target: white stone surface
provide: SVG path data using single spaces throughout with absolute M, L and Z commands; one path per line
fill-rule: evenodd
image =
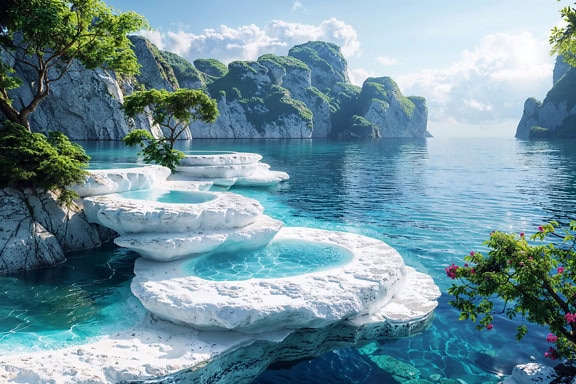
M 205 230 L 188 233 L 151 233 L 129 234 L 118 237 L 114 241 L 116 245 L 133 250 L 145 258 L 157 261 L 170 261 L 217 250 L 225 248 L 233 248 L 237 250 L 252 249 L 266 245 L 282 227 L 282 222 L 261 214 L 255 222 L 244 227 L 213 230 Z
M 265 163 L 260 163 L 262 156 L 258 154 L 237 152 L 216 152 L 212 154 L 207 153 L 203 154 L 189 155 L 182 159 L 175 175 L 171 176 L 171 179 L 178 180 L 209 180 L 215 185 L 226 188 L 236 185 L 243 186 L 254 186 L 259 187 L 276 185 L 281 182 L 289 179 L 289 175 L 285 172 L 279 171 L 271 171 L 269 165 Z
M 325 328 L 275 332 L 256 335 L 250 335 L 233 332 L 205 332 L 159 320 L 147 315 L 133 327 L 83 344 L 50 351 L 12 352 L 0 357 L 0 383 L 50 384 L 81 384 L 142 383 L 203 383 L 218 384 L 251 382 L 265 368 L 275 361 L 295 361 L 335 349 L 361 345 L 377 338 L 394 338 L 400 336 L 411 336 L 425 329 L 432 316 L 410 320 L 403 324 L 371 323 L 364 324 L 345 321 Z M 138 313 L 130 303 L 126 303 L 126 312 Z
M 255 222 L 258 216 L 262 214 L 263 208 L 259 202 L 236 194 L 221 192 L 213 192 L 214 199 L 205 203 L 193 204 L 175 204 L 122 198 L 120 194 L 111 194 L 99 196 L 88 197 L 84 199 L 84 211 L 89 221 L 100 224 L 115 231 L 120 234 L 151 233 L 185 233 L 207 231 L 216 229 L 244 227 Z
M 557 378 L 557 374 L 553 368 L 537 363 L 529 363 L 525 364 L 517 365 L 513 368 L 512 375 L 504 380 L 502 384 L 536 384 L 534 383 L 545 384 L 550 383 Z
M 269 165 L 264 163 L 254 163 L 250 164 L 240 164 L 218 165 L 192 166 L 177 166 L 177 172 L 193 178 L 221 178 L 244 177 L 260 173 L 266 173 L 269 169 Z
M 29 191 L 22 192 L 8 188 L 0 190 L 0 265 L 0 272 L 8 273 L 55 265 L 65 260 L 64 252 L 100 246 L 100 238 L 96 229 L 89 224 L 78 206 L 74 205 L 63 207 L 58 203 L 54 194 L 48 193 Z
M 149 165 L 140 167 L 116 169 L 90 170 L 84 184 L 72 186 L 71 189 L 75 190 L 80 197 L 85 197 L 94 196 L 140 189 L 146 189 L 164 184 L 170 174 L 170 170 L 166 167 L 155 165 Z
M 228 165 L 254 164 L 259 162 L 263 159 L 260 154 L 240 152 L 219 152 L 215 151 L 211 153 L 208 152 L 197 154 L 192 153 L 188 155 L 180 161 L 180 166 L 205 166 Z
M 138 259 L 135 266 L 135 277 L 131 285 L 132 291 L 149 311 L 166 320 L 204 330 L 220 330 L 227 329 L 245 333 L 258 333 L 290 329 L 323 327 L 342 320 L 366 316 L 376 316 L 378 322 L 389 322 L 405 323 L 414 318 L 421 319 L 431 315 L 440 292 L 431 279 L 407 271 L 401 257 L 395 250 L 379 240 L 349 233 L 332 232 L 309 228 L 285 228 L 280 230 L 273 241 L 296 239 L 331 244 L 348 250 L 354 256 L 350 262 L 340 267 L 285 278 L 253 279 L 238 281 L 210 281 L 189 275 L 183 267 L 184 262 L 158 263 L 143 259 Z M 410 284 L 418 288 L 411 293 L 400 294 L 402 288 L 413 289 Z M 370 317 L 358 321 L 373 321 Z M 404 281 L 410 274 L 410 281 Z

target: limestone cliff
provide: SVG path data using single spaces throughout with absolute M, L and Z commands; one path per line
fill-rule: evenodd
M 533 97 L 526 100 L 522 117 L 518 125 L 515 137 L 524 139 L 529 138 L 543 138 L 576 137 L 576 94 L 574 90 L 576 86 L 576 68 L 569 67 L 561 58 L 557 58 L 553 76 L 553 86 L 541 103 Z
M 352 138 L 375 137 L 426 137 L 427 110 L 424 98 L 405 98 L 391 78 L 370 79 L 361 87 L 353 86 L 348 78 L 347 63 L 337 45 L 323 42 L 311 42 L 293 47 L 287 56 L 263 55 L 256 61 L 236 61 L 226 65 L 214 59 L 198 59 L 191 63 L 175 54 L 161 51 L 143 37 L 131 36 L 133 47 L 141 67 L 141 73 L 134 78 L 124 78 L 102 70 L 86 70 L 77 65 L 59 81 L 53 83 L 50 97 L 43 101 L 31 117 L 31 127 L 36 131 L 60 130 L 75 140 L 121 140 L 133 126 L 146 129 L 156 136 L 162 135 L 161 129 L 151 125 L 151 121 L 145 114 L 133 119 L 126 119 L 121 108 L 123 98 L 137 89 L 163 89 L 174 90 L 179 88 L 202 89 L 217 101 L 220 115 L 216 122 L 209 124 L 194 122 L 181 138 L 284 138 L 345 137 Z M 19 76 L 29 80 L 11 94 L 17 107 L 31 98 L 32 78 L 25 69 L 16 66 Z
M 0 229 L 0 273 L 12 272 L 54 265 L 64 261 L 64 252 L 92 248 L 101 245 L 101 238 L 97 227 L 88 223 L 83 213 L 78 206 L 73 205 L 68 208 L 60 206 L 51 193 L 34 193 L 30 191 L 21 192 L 7 188 L 0 191 L 0 200 L 2 225 Z

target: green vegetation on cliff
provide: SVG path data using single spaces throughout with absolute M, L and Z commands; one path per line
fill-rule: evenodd
M 363 85 L 358 101 L 361 111 L 368 107 L 374 100 L 382 101 L 388 104 L 395 98 L 400 104 L 405 114 L 409 117 L 411 117 L 416 108 L 415 104 L 409 98 L 402 95 L 398 86 L 390 77 L 382 77 L 380 78 L 368 78 Z
M 212 78 L 219 78 L 225 76 L 228 72 L 227 66 L 223 63 L 215 59 L 196 59 L 193 63 L 196 68 L 207 75 Z
M 205 76 L 189 62 L 185 59 L 178 55 L 174 53 L 166 51 L 160 51 L 161 55 L 165 60 L 171 67 L 179 85 L 182 86 L 182 84 L 191 83 L 197 83 L 205 85 L 206 81 Z

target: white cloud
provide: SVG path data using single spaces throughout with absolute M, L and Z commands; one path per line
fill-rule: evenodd
M 355 85 L 361 86 L 365 80 L 369 77 L 377 77 L 377 75 L 366 70 L 362 68 L 353 68 L 348 70 L 349 78 L 351 83 Z
M 430 122 L 452 121 L 456 124 L 481 124 L 492 125 L 502 121 L 519 120 L 522 114 L 524 101 L 529 97 L 543 98 L 552 85 L 553 58 L 549 55 L 549 47 L 546 41 L 536 39 L 528 33 L 512 34 L 500 33 L 486 36 L 473 48 L 462 52 L 458 61 L 443 69 L 426 69 L 410 75 L 400 76 L 396 79 L 403 93 L 409 95 L 426 96 Z
M 297 0 L 297 1 L 294 2 L 292 6 L 292 11 L 296 11 L 304 9 L 302 2 Z
M 262 54 L 271 53 L 281 55 L 286 55 L 290 47 L 310 41 L 319 40 L 334 43 L 341 47 L 342 54 L 348 58 L 359 54 L 360 46 L 357 34 L 353 27 L 335 18 L 322 21 L 319 25 L 312 25 L 286 22 L 281 20 L 274 20 L 262 28 L 253 24 L 234 28 L 222 25 L 214 29 L 206 29 L 200 34 L 194 34 L 182 30 L 166 32 L 156 31 L 145 31 L 141 34 L 148 38 L 158 47 L 178 54 L 192 61 L 198 58 L 215 58 L 226 63 L 236 60 L 255 60 Z
M 485 104 L 473 99 L 466 99 L 464 100 L 463 100 L 465 105 L 466 105 L 473 109 L 480 111 L 492 111 L 493 109 L 492 105 Z
M 396 65 L 399 63 L 398 59 L 386 56 L 377 56 L 375 59 L 378 63 L 385 66 L 389 66 Z

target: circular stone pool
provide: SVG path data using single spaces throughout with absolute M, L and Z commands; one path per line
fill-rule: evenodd
M 129 199 L 151 201 L 163 203 L 180 204 L 199 204 L 211 201 L 215 199 L 217 196 L 211 193 L 195 191 L 159 189 L 152 188 L 154 189 L 147 189 L 135 190 L 119 193 L 118 192 L 117 196 L 125 199 Z
M 329 253 L 341 249 L 337 254 L 351 255 L 347 262 L 342 260 L 340 265 L 328 267 L 310 272 L 301 272 L 285 277 L 250 278 L 238 279 L 228 271 L 224 280 L 207 279 L 191 273 L 190 268 L 194 269 L 190 259 L 161 263 L 141 258 L 136 260 L 131 288 L 134 295 L 139 298 L 143 306 L 159 318 L 198 329 L 214 331 L 229 330 L 244 333 L 259 333 L 302 328 L 315 328 L 363 315 L 386 317 L 398 322 L 411 317 L 420 318 L 435 307 L 438 290 L 426 289 L 426 295 L 415 295 L 411 298 L 400 297 L 409 270 L 398 253 L 382 241 L 357 234 L 327 231 L 313 228 L 283 227 L 270 243 L 285 244 L 292 242 L 290 255 L 305 246 L 322 250 L 328 247 Z M 429 279 L 409 284 L 436 287 Z M 216 270 L 220 264 L 217 260 L 207 264 L 210 270 Z M 219 276 L 210 272 L 207 276 Z M 384 306 L 390 309 L 382 313 Z M 398 303 L 392 299 L 399 296 Z M 241 266 L 235 262 L 230 265 Z
M 223 281 L 233 281 L 253 279 L 280 278 L 315 272 L 342 265 L 352 260 L 352 253 L 342 247 L 334 245 L 294 239 L 287 239 L 282 241 L 273 241 L 263 248 L 249 251 L 209 253 L 198 258 L 192 259 L 183 267 L 191 274 L 206 280 Z

